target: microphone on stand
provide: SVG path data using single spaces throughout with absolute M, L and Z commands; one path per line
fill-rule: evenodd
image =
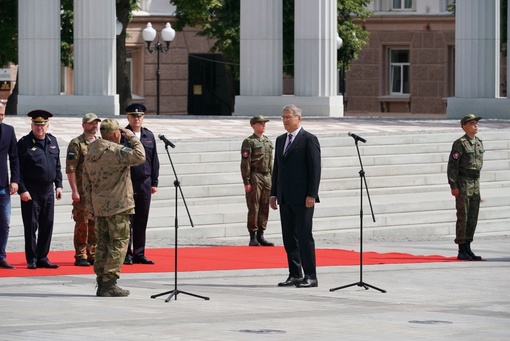
M 159 134 L 158 136 L 160 140 L 162 140 L 165 144 L 165 146 L 169 145 L 170 147 L 175 148 L 175 144 L 173 143 L 164 136 L 165 135 Z
M 366 143 L 366 139 L 363 138 L 353 133 L 349 132 L 348 131 L 348 135 L 354 138 L 355 141 L 360 141 L 364 143 Z

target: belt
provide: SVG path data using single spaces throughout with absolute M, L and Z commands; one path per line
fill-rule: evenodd
M 266 171 L 267 172 L 253 171 L 252 169 L 252 173 L 255 173 L 265 176 L 269 175 L 270 173 Z
M 476 170 L 464 170 L 466 171 L 458 172 L 459 176 L 464 177 L 468 179 L 476 180 L 479 179 L 480 175 L 480 172 Z

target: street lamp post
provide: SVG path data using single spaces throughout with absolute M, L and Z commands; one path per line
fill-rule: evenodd
M 157 52 L 157 64 L 156 81 L 157 79 L 156 92 L 157 101 L 156 108 L 156 114 L 159 115 L 160 113 L 160 52 L 166 54 L 169 50 L 170 44 L 175 37 L 175 31 L 167 21 L 165 28 L 161 32 L 161 36 L 166 44 L 166 47 L 158 40 L 156 44 L 151 48 L 151 44 L 156 37 L 157 33 L 150 22 L 148 22 L 146 28 L 142 32 L 143 38 L 147 45 L 147 50 L 152 54 Z

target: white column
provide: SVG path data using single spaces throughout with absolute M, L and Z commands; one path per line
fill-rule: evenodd
M 18 80 L 20 100 L 18 102 L 18 113 L 23 116 L 28 109 L 21 109 L 24 105 L 23 96 L 52 95 L 60 95 L 60 70 L 61 66 L 60 59 L 60 1 L 52 0 L 19 0 L 18 6 L 18 38 L 19 68 Z
M 282 95 L 282 55 L 283 51 L 282 14 L 282 0 L 241 0 L 240 57 L 240 92 L 241 96 L 278 96 Z
M 111 0 L 74 0 L 74 47 L 75 95 L 100 96 L 111 96 L 116 94 L 116 32 L 115 28 L 116 16 L 115 1 Z
M 499 87 L 500 46 L 499 39 L 500 22 L 499 18 L 500 6 L 500 0 L 487 1 L 471 0 L 457 1 L 456 8 L 456 34 L 455 45 L 456 51 L 455 90 L 457 98 L 493 98 L 498 97 Z
M 338 84 L 337 79 L 337 51 L 336 47 L 337 17 L 337 0 L 295 0 L 295 60 L 294 64 L 295 90 L 295 96 L 336 96 Z
M 469 113 L 473 113 L 484 118 L 510 118 L 510 100 L 499 97 L 500 69 L 500 0 L 486 1 L 470 0 L 456 1 L 455 80 L 455 97 L 448 98 L 447 105 L 447 118 L 460 118 Z

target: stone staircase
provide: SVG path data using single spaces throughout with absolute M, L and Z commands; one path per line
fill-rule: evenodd
M 435 132 L 363 135 L 369 141 L 359 146 L 375 220 L 373 222 L 366 189 L 363 184 L 363 234 L 368 237 L 403 236 L 436 236 L 453 235 L 455 231 L 455 219 L 454 199 L 451 195 L 446 176 L 447 161 L 452 142 L 461 135 L 457 132 Z M 187 139 L 178 142 L 177 148 L 169 150 L 190 215 L 190 220 L 179 190 L 177 203 L 179 235 L 188 238 L 246 237 L 246 207 L 239 168 L 240 156 L 240 139 L 225 139 L 196 141 Z M 348 234 L 359 235 L 360 217 L 360 163 L 352 137 L 319 135 L 322 151 L 322 177 L 320 189 L 320 202 L 316 207 L 314 225 L 315 234 L 342 235 Z M 509 232 L 510 212 L 510 143 L 508 130 L 492 130 L 481 133 L 487 151 L 481 178 L 483 199 L 477 233 Z M 167 153 L 162 145 L 158 144 L 161 164 L 159 192 L 153 197 L 148 230 L 148 238 L 167 238 L 174 236 L 175 216 L 175 177 Z M 56 209 L 54 236 L 72 236 L 74 223 L 71 217 L 71 201 L 68 183 L 65 178 L 64 200 L 57 202 Z M 23 232 L 18 197 L 13 197 L 11 237 L 22 236 Z M 280 235 L 279 211 L 271 211 L 270 220 L 266 234 L 275 237 Z

